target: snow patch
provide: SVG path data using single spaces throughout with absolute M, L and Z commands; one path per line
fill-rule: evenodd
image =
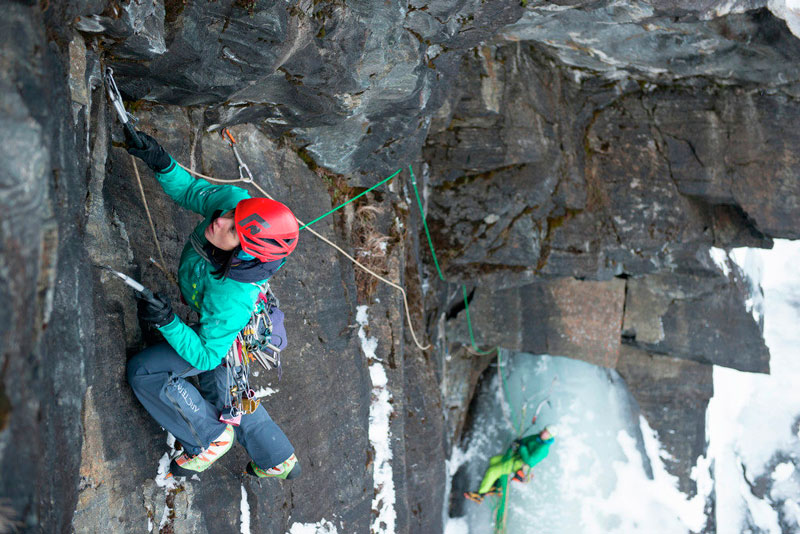
M 255 398 L 264 398 L 272 395 L 279 392 L 279 390 L 268 387 L 263 387 L 255 391 Z
M 710 250 L 710 255 L 715 264 L 721 269 L 726 277 L 730 274 L 731 270 L 728 264 L 728 253 L 724 250 L 713 246 Z
M 800 505 L 796 502 L 791 500 L 787 500 L 784 504 L 783 509 L 784 514 L 787 521 L 794 523 L 796 525 L 800 525 Z
M 800 360 L 797 356 L 800 343 L 799 319 L 800 273 L 796 266 L 800 261 L 800 243 L 776 239 L 772 250 L 750 249 L 733 249 L 731 257 L 749 277 L 753 294 L 763 294 L 763 324 L 764 338 L 771 355 L 769 375 L 742 372 L 715 366 L 713 372 L 714 394 L 709 404 L 708 413 L 709 457 L 714 461 L 716 520 L 718 532 L 738 532 L 755 527 L 763 533 L 781 533 L 777 503 L 785 499 L 781 510 L 788 522 L 796 510 L 800 490 L 792 477 L 791 467 L 780 464 L 773 469 L 771 464 L 777 452 L 793 456 L 798 448 L 798 437 L 792 429 L 800 410 L 800 392 L 796 386 L 800 378 Z M 774 481 L 771 494 L 762 500 L 754 495 L 748 482 L 762 476 L 771 476 Z
M 668 473 L 662 459 L 673 459 L 670 455 L 663 450 L 658 438 L 657 432 L 651 428 L 644 417 L 640 415 L 640 425 L 644 443 L 644 447 L 650 461 L 653 474 L 653 482 L 657 486 L 659 499 L 667 507 L 674 511 L 681 521 L 693 531 L 701 531 L 706 523 L 704 511 L 707 495 L 699 491 L 697 495 L 691 499 L 678 490 L 678 478 Z M 695 468 L 692 474 L 699 475 L 702 469 Z
M 374 470 L 373 477 L 375 491 L 372 504 L 374 514 L 371 531 L 375 533 L 394 534 L 396 518 L 395 503 L 395 492 L 393 478 L 391 440 L 390 417 L 393 412 L 390 393 L 388 389 L 388 378 L 382 363 L 376 356 L 377 342 L 376 337 L 368 337 L 366 331 L 368 324 L 367 305 L 357 306 L 356 320 L 359 325 L 358 335 L 361 342 L 362 350 L 369 363 L 369 371 L 372 384 L 372 400 L 369 413 L 369 439 L 374 452 Z
M 169 473 L 169 468 L 171 460 L 170 453 L 165 452 L 161 458 L 160 458 L 155 481 L 158 487 L 163 487 L 168 490 L 173 489 L 178 486 L 177 485 L 175 478 L 171 477 L 167 478 L 167 474 Z
M 697 506 L 678 490 L 676 478 L 666 472 L 659 451 L 661 447 L 654 432 L 643 418 L 640 422 L 646 452 L 652 467 L 653 479 L 648 479 L 643 468 L 643 459 L 636 445 L 636 440 L 623 430 L 618 431 L 617 441 L 626 459 L 612 463 L 616 477 L 616 484 L 608 498 L 589 498 L 594 506 L 584 509 L 582 517 L 587 527 L 586 533 L 608 533 L 608 520 L 614 518 L 616 525 L 612 532 L 629 533 L 669 532 L 676 534 L 702 530 L 705 521 L 702 502 Z
M 459 518 L 448 518 L 445 525 L 444 534 L 470 534 L 469 524 L 466 518 L 461 517 Z
M 334 524 L 329 521 L 323 519 L 316 523 L 293 523 L 287 534 L 339 534 Z
M 168 505 L 165 504 L 159 526 L 159 531 L 161 531 L 165 525 L 169 522 L 171 509 Z
M 247 497 L 247 493 L 243 484 L 241 487 L 241 521 L 240 519 L 241 527 L 241 534 L 251 534 L 250 523 L 250 509 Z
M 785 462 L 776 466 L 772 474 L 772 479 L 776 482 L 782 482 L 788 480 L 793 474 L 795 470 L 794 465 L 790 462 Z
M 169 431 L 167 433 L 166 443 L 170 450 L 167 452 L 160 458 L 155 481 L 158 487 L 162 487 L 168 491 L 176 488 L 178 484 L 174 476 L 167 477 L 171 460 L 178 455 L 178 453 L 175 447 L 176 439 Z
M 373 337 L 368 338 L 365 329 L 368 324 L 368 319 L 367 312 L 368 306 L 362 305 L 357 307 L 356 321 L 360 327 L 358 332 L 358 336 L 361 341 L 362 350 L 365 356 L 369 360 L 376 360 L 377 339 Z
M 792 33 L 796 36 L 800 38 L 800 0 L 769 0 L 767 7 L 775 16 L 784 20 Z

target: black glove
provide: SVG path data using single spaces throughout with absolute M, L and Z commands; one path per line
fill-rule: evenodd
M 143 148 L 136 148 L 126 129 L 125 128 L 126 143 L 128 146 L 127 151 L 134 156 L 142 159 L 154 172 L 165 172 L 173 165 L 172 160 L 169 155 L 159 144 L 154 138 L 140 131 L 136 132 L 143 145 Z
M 172 322 L 175 316 L 168 299 L 156 292 L 151 299 L 136 291 L 135 296 L 140 299 L 138 313 L 140 320 L 147 322 L 158 328 L 165 326 Z

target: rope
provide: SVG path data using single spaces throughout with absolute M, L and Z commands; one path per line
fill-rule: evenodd
M 161 263 L 160 264 L 151 258 L 151 260 L 167 277 L 171 282 L 177 285 L 177 281 L 173 273 L 172 273 L 165 268 L 166 263 L 164 260 L 163 254 L 156 232 L 149 208 L 147 202 L 135 156 L 131 155 L 131 159 L 137 182 L 148 220 L 154 239 Z
M 411 177 L 411 181 L 420 211 L 422 222 L 438 275 L 441 281 L 445 281 L 437 259 L 429 229 L 426 220 L 425 214 L 416 183 L 416 181 L 412 166 L 408 165 Z M 469 310 L 469 304 L 467 296 L 466 285 L 462 284 L 463 293 L 469 334 L 473 351 L 479 355 L 487 355 L 497 350 L 497 348 L 487 351 L 483 351 L 479 349 L 475 341 L 470 315 Z
M 305 229 L 311 225 L 324 218 L 345 206 L 350 203 L 387 182 L 399 174 L 403 169 L 398 169 L 395 173 L 378 183 L 354 197 L 343 203 L 335 208 L 320 216 L 308 223 L 301 226 L 299 230 Z
M 498 350 L 497 348 L 487 351 L 483 351 L 479 349 L 475 341 L 469 310 L 469 305 L 466 287 L 466 285 L 462 284 L 463 295 L 465 307 L 468 329 L 473 350 L 481 355 L 486 355 L 490 354 L 494 351 Z
M 412 166 L 409 164 L 409 169 L 411 177 L 411 182 L 414 190 L 421 216 L 425 232 L 433 258 L 438 275 L 441 281 L 445 281 L 443 275 L 439 266 L 428 227 L 426 221 L 424 212 L 418 189 L 416 185 L 416 181 Z
M 342 254 L 357 266 L 374 277 L 401 292 L 403 299 L 406 317 L 413 340 L 416 345 L 420 350 L 424 351 L 430 348 L 430 345 L 422 346 L 417 337 L 412 323 L 406 291 L 399 285 L 381 276 L 368 268 L 359 262 L 340 247 L 308 226 L 321 218 L 304 225 L 301 220 L 297 219 L 299 224 L 314 235 L 338 251 Z M 198 173 L 178 163 L 183 169 L 196 177 L 215 182 L 226 183 L 232 183 L 241 182 L 250 183 L 255 187 L 267 198 L 274 199 L 263 188 L 253 181 L 240 179 L 232 180 L 224 180 Z M 326 216 L 344 206 L 344 204 L 324 215 Z M 397 175 L 400 171 L 397 172 L 382 182 L 383 183 Z

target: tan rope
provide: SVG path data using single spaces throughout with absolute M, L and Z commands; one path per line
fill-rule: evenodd
M 148 206 L 139 171 L 138 170 L 136 159 L 132 154 L 131 159 L 137 182 L 140 191 L 150 227 L 153 234 L 154 240 L 159 256 L 161 262 L 160 264 L 151 258 L 151 260 L 167 277 L 171 282 L 177 285 L 177 281 L 174 274 L 169 271 L 165 268 L 166 263 L 165 263 L 162 250 L 157 236 L 151 214 Z
M 328 239 L 309 227 L 304 228 L 338 251 L 363 270 L 374 277 L 401 292 L 403 299 L 406 316 L 411 334 L 415 344 L 421 350 L 426 350 L 430 348 L 430 344 L 423 346 L 419 341 L 415 333 L 410 314 L 409 306 L 406 292 L 403 287 L 379 275 L 362 264 L 337 245 Z M 178 163 L 184 170 L 197 177 L 214 182 L 227 183 L 233 183 L 240 182 L 249 183 L 256 187 L 265 197 L 275 200 L 265 190 L 252 180 L 246 179 L 224 180 L 198 173 Z M 298 223 L 302 226 L 304 224 L 301 220 L 297 219 Z

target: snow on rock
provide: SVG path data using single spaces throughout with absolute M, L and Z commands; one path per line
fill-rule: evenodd
M 800 0 L 770 0 L 768 3 L 768 8 L 775 16 L 784 20 L 792 33 L 796 36 L 800 37 Z
M 790 462 L 784 462 L 776 466 L 772 474 L 772 477 L 775 482 L 782 482 L 789 479 L 793 475 L 795 470 L 794 465 Z
M 287 534 L 339 534 L 334 524 L 329 521 L 323 519 L 316 523 L 293 523 Z
M 171 460 L 170 453 L 165 452 L 161 458 L 160 458 L 156 477 L 155 479 L 156 483 L 159 487 L 163 487 L 168 490 L 173 489 L 177 486 L 175 478 L 171 477 L 167 478 L 167 474 L 169 474 L 169 468 Z
M 255 398 L 262 398 L 267 397 L 279 392 L 279 390 L 268 387 L 262 387 L 255 392 Z
M 390 419 L 393 409 L 391 402 L 391 395 L 388 389 L 388 379 L 382 363 L 376 356 L 377 342 L 376 337 L 368 337 L 366 331 L 368 324 L 367 305 L 357 306 L 356 320 L 359 325 L 358 335 L 361 342 L 362 350 L 369 363 L 369 371 L 372 384 L 372 401 L 369 414 L 369 439 L 374 451 L 374 472 L 373 476 L 375 493 L 371 504 L 374 514 L 371 529 L 371 533 L 394 534 L 396 521 L 394 480 L 393 480 Z
M 241 487 L 241 517 L 240 521 L 241 525 L 241 534 L 251 534 L 250 523 L 250 508 L 247 497 L 247 493 L 243 484 Z
M 710 255 L 712 259 L 715 263 L 723 272 L 726 277 L 730 274 L 730 267 L 728 264 L 728 255 L 726 251 L 722 249 L 713 246 L 710 250 Z
M 706 521 L 704 509 L 709 493 L 702 493 L 699 486 L 697 495 L 691 499 L 678 490 L 678 479 L 667 471 L 662 459 L 672 458 L 662 448 L 656 431 L 652 429 L 644 418 L 640 414 L 640 424 L 644 443 L 644 447 L 650 461 L 653 477 L 653 483 L 658 488 L 658 496 L 665 506 L 674 511 L 681 521 L 693 531 L 701 531 Z M 711 477 L 708 471 L 702 472 L 702 467 L 696 466 L 692 473 L 697 477 L 701 478 L 706 482 L 704 489 L 709 492 L 713 486 L 707 483 Z
M 446 522 L 445 527 L 444 534 L 469 534 L 469 524 L 467 520 L 463 518 L 448 518 Z
M 175 448 L 176 439 L 169 431 L 167 434 L 166 443 L 170 450 L 164 453 L 160 459 L 155 480 L 156 484 L 168 491 L 176 488 L 178 485 L 174 477 L 168 477 L 171 459 L 178 454 Z
M 796 457 L 800 444 L 794 425 L 800 412 L 800 392 L 796 386 L 800 377 L 800 360 L 797 356 L 800 343 L 800 331 L 797 326 L 800 315 L 800 271 L 795 267 L 800 261 L 800 243 L 776 239 L 773 250 L 733 249 L 731 257 L 751 279 L 751 285 L 763 289 L 763 313 L 764 337 L 770 352 L 770 375 L 744 373 L 731 369 L 714 367 L 714 392 L 708 410 L 709 457 L 714 463 L 716 523 L 718 532 L 723 533 L 756 529 L 764 533 L 782 533 L 780 524 L 793 521 L 800 511 L 797 504 L 800 493 L 800 482 L 794 474 L 793 464 L 784 461 L 774 464 L 776 456 Z M 762 499 L 754 495 L 750 484 L 759 477 L 770 477 L 771 489 L 767 497 Z

